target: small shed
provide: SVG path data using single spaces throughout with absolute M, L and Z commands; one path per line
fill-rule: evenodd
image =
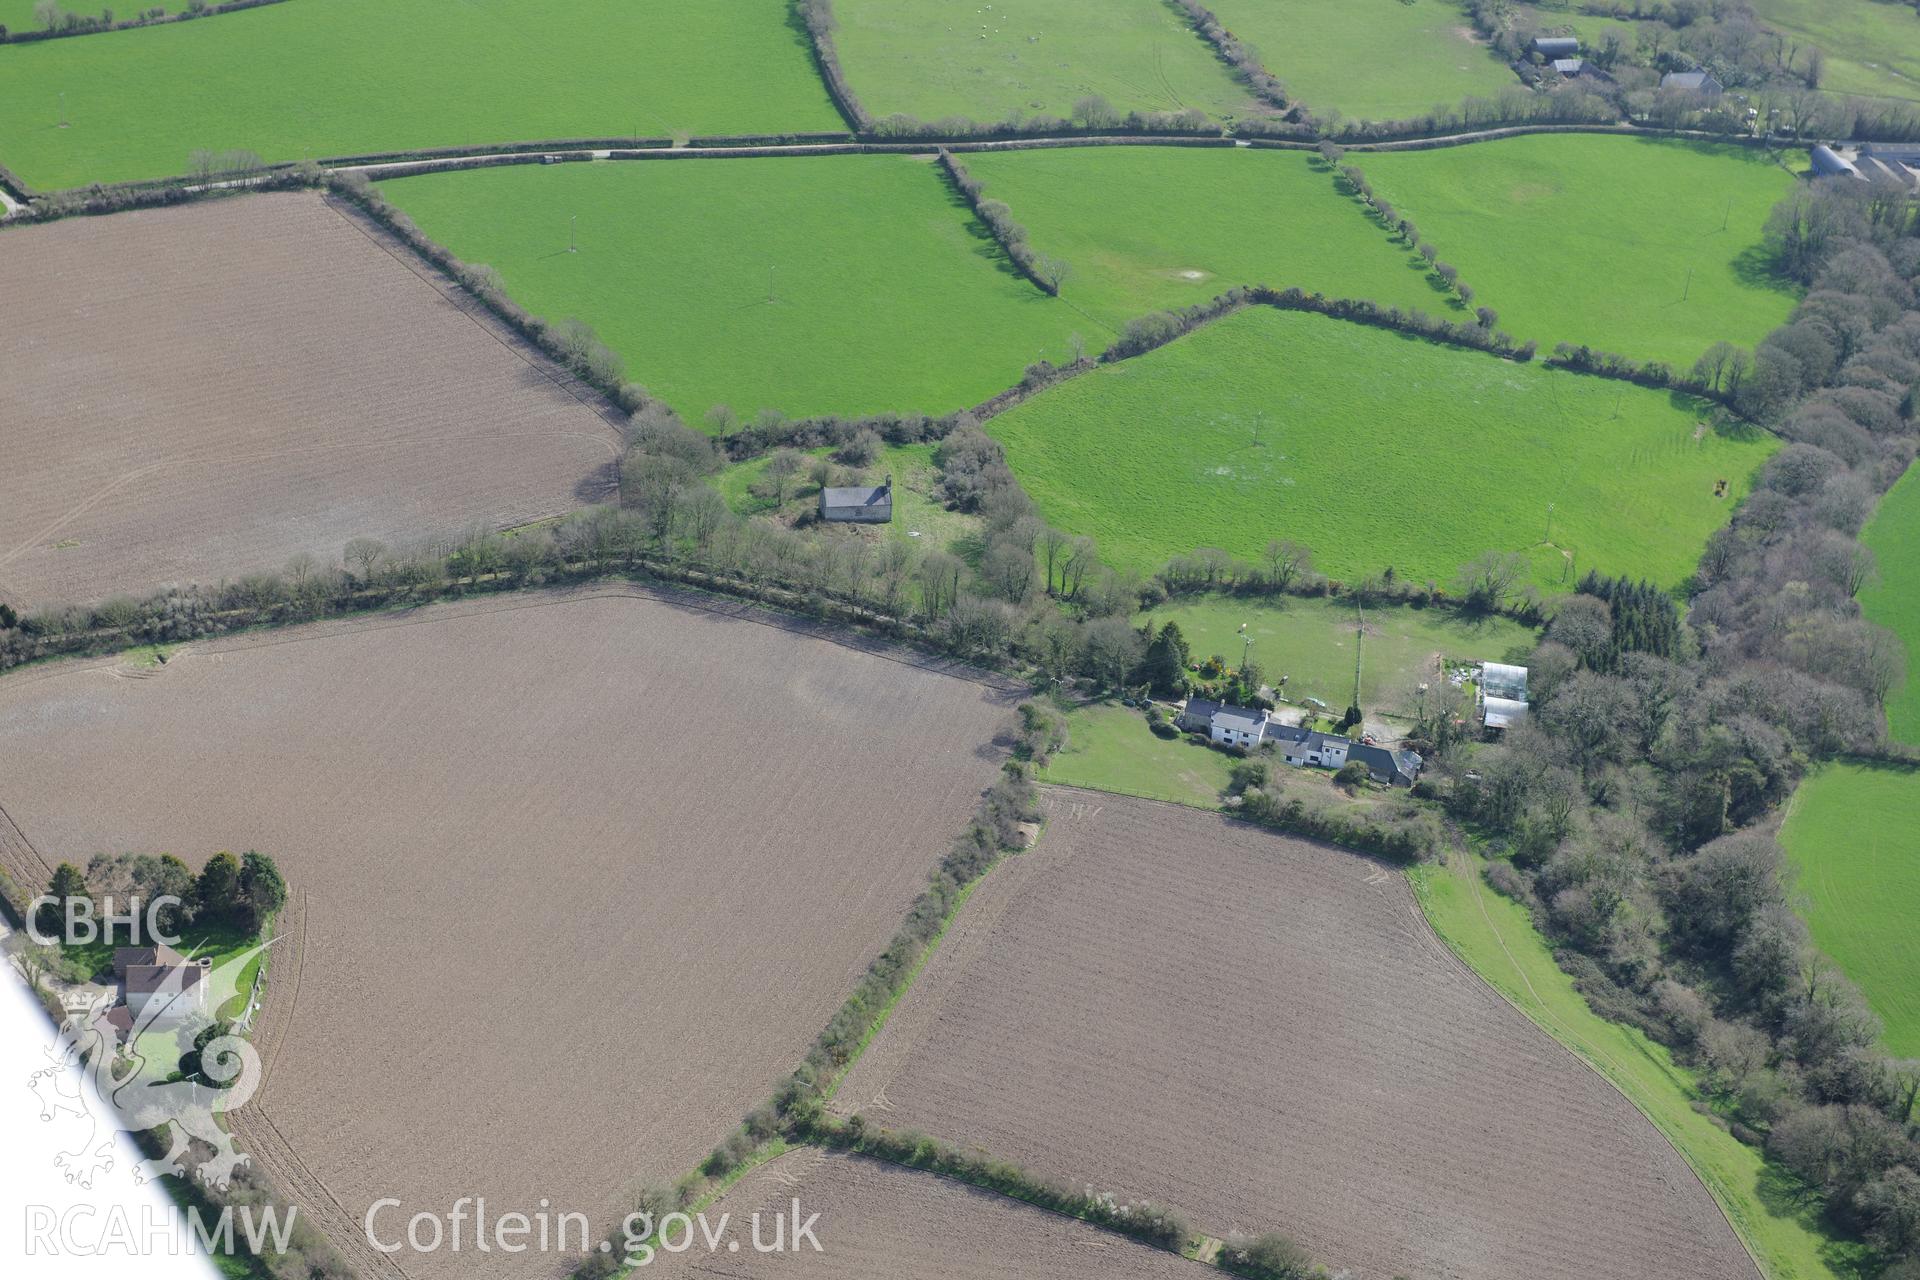
M 1533 43 L 1533 50 L 1544 58 L 1551 60 L 1574 58 L 1579 54 L 1580 42 L 1576 37 L 1536 37 Z
M 1579 77 L 1585 65 L 1583 60 L 1576 57 L 1554 59 L 1551 64 L 1553 70 L 1564 77 L 1571 78 Z
M 827 487 L 822 489 L 819 501 L 819 519 L 828 522 L 882 524 L 891 522 L 893 513 L 892 481 L 890 474 L 880 487 Z

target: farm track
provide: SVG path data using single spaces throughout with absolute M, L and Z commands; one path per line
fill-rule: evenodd
M 387 175 L 542 162 L 543 156 L 560 156 L 571 162 L 617 160 L 733 159 L 774 156 L 798 157 L 857 154 L 934 154 L 941 150 L 960 153 L 1102 146 L 1153 146 L 1315 150 L 1319 141 L 1182 134 L 1061 135 L 1000 139 L 913 140 L 891 141 L 850 134 L 845 141 L 686 146 L 648 146 L 582 145 L 572 140 L 493 145 L 481 149 L 426 153 L 407 158 L 340 156 L 320 161 L 322 168 L 337 172 L 360 173 L 375 179 Z M 1454 147 L 1530 135 L 1567 134 L 1688 140 L 1752 147 L 1770 145 L 1766 140 L 1694 130 L 1654 130 L 1628 125 L 1530 124 L 1490 128 L 1436 136 L 1338 144 L 1347 152 L 1396 152 Z M 0 196 L 15 205 L 48 192 L 23 190 L 0 179 Z M 214 189 L 244 190 L 252 184 L 248 179 L 230 179 L 186 187 L 190 191 Z M 152 188 L 182 180 L 176 177 L 123 184 L 128 189 Z

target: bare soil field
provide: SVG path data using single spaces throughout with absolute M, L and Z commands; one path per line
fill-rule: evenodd
M 648 1268 L 659 1275 L 754 1280 L 993 1280 L 1014 1276 L 1029 1280 L 1202 1280 L 1216 1271 L 1074 1220 L 944 1178 L 859 1157 L 804 1148 L 785 1154 L 745 1178 L 706 1211 L 710 1222 L 730 1213 L 729 1233 L 742 1243 L 739 1251 L 709 1250 L 697 1232 L 694 1246 L 681 1254 L 658 1254 Z M 761 1242 L 773 1244 L 775 1214 L 785 1214 L 790 1233 L 796 1200 L 801 1222 L 818 1213 L 814 1231 L 821 1248 L 761 1253 L 752 1251 L 754 1215 L 759 1214 Z
M 1498 1280 L 1592 1280 L 1629 1274 L 1752 1280 L 1757 1273 L 1730 1226 L 1682 1159 L 1632 1105 L 1467 971 L 1427 929 L 1402 875 L 1361 857 L 1171 805 L 1065 789 L 1047 791 L 1049 822 L 1039 847 L 996 870 L 975 894 L 906 1000 L 843 1085 L 835 1104 L 888 1128 L 921 1130 L 1096 1190 L 1178 1206 L 1210 1233 L 1285 1231 L 1329 1266 L 1371 1280 L 1402 1274 Z
M 337 1235 L 355 1233 L 374 1199 L 401 1200 L 379 1225 L 391 1240 L 415 1211 L 447 1214 L 458 1196 L 485 1196 L 490 1215 L 550 1204 L 590 1215 L 597 1236 L 631 1207 L 630 1193 L 689 1171 L 796 1063 L 888 937 L 1004 757 L 1011 692 L 924 667 L 896 652 L 857 648 L 722 601 L 607 588 L 505 597 L 198 644 L 141 673 L 106 660 L 32 668 L 0 681 L 0 804 L 45 862 L 119 850 L 170 850 L 198 864 L 216 850 L 262 849 L 277 857 L 296 896 L 266 1006 L 264 1091 L 240 1117 L 262 1158 Z M 558 1258 L 477 1256 L 400 1254 L 376 1273 L 421 1277 L 550 1275 Z
M 346 541 L 365 535 L 398 547 L 477 525 L 501 527 L 559 513 L 604 493 L 618 445 L 614 429 L 546 362 L 450 301 L 444 286 L 314 194 L 273 194 L 12 229 L 0 244 L 0 369 L 0 599 L 25 609 L 279 568 L 297 551 L 335 564 Z

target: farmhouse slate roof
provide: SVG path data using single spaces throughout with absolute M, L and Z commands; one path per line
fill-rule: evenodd
M 1222 706 L 1212 713 L 1210 724 L 1214 727 L 1233 729 L 1244 733 L 1259 734 L 1266 721 L 1265 713 L 1234 706 Z
M 186 962 L 176 965 L 130 965 L 125 974 L 128 994 L 149 994 L 159 992 L 183 992 L 191 989 L 205 979 L 209 971 L 199 964 Z
M 153 966 L 177 966 L 187 963 L 186 957 L 168 946 L 167 945 L 127 947 L 116 948 L 113 957 L 113 969 L 116 974 L 125 977 L 134 967 Z
M 1183 709 L 1179 718 L 1182 726 L 1191 729 L 1211 724 L 1211 717 L 1225 704 L 1206 699 L 1190 698 Z

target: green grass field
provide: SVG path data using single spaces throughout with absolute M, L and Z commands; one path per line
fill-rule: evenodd
M 1695 409 L 1667 394 L 1492 357 L 1321 317 L 1254 307 L 1138 359 L 1100 368 L 994 419 L 987 425 L 1047 518 L 1061 528 L 1095 537 L 1110 563 L 1147 570 L 1203 545 L 1252 559 L 1273 538 L 1291 538 L 1312 548 L 1320 572 L 1346 579 L 1392 567 L 1402 576 L 1450 584 L 1459 566 L 1490 549 L 1532 552 L 1541 586 L 1564 586 L 1589 568 L 1677 583 L 1691 572 L 1704 539 L 1725 520 L 1774 441 L 1756 432 L 1725 436 L 1704 428 Z
M 927 444 L 885 447 L 873 464 L 861 470 L 862 480 L 876 484 L 890 474 L 894 481 L 894 521 L 875 532 L 927 549 L 947 550 L 973 562 L 982 550 L 984 521 L 980 516 L 946 509 L 934 496 L 939 477 L 932 460 L 934 445 Z M 819 488 L 803 475 L 797 476 L 784 504 L 752 492 L 753 485 L 762 478 L 773 457 L 772 453 L 731 466 L 717 478 L 716 486 L 736 514 L 777 516 L 791 521 L 817 509 Z M 827 456 L 829 449 L 809 450 L 811 457 Z
M 390 198 L 414 216 L 424 230 L 467 261 L 493 265 L 522 305 L 553 320 L 578 315 L 627 360 L 629 378 L 645 383 L 696 423 L 709 407 L 723 402 L 748 415 L 767 406 L 792 414 L 951 411 L 977 402 L 1014 383 L 1036 357 L 1064 358 L 1079 317 L 1020 277 L 923 156 L 836 156 L 524 166 L 415 177 L 383 184 Z M 568 253 L 569 218 L 577 218 L 578 253 Z
M 1163 147 L 1103 147 L 973 154 L 962 158 L 990 196 L 1006 201 L 1038 250 L 1066 260 L 1072 268 L 1061 297 L 1109 331 L 1148 311 L 1201 303 L 1236 285 L 1288 286 L 1447 313 L 1452 298 L 1429 280 L 1421 260 L 1368 221 L 1314 157 L 1289 152 Z
M 730 0 L 690 15 L 657 5 L 607 0 L 472 0 L 460 5 L 391 5 L 372 0 L 295 1 L 198 21 L 0 49 L 0 158 L 26 181 L 46 189 L 185 173 L 192 149 L 248 149 L 275 161 L 390 150 L 553 138 L 842 129 L 782 0 Z
M 1908 680 L 1889 702 L 1889 728 L 1894 739 L 1920 746 L 1920 468 L 1911 468 L 1884 498 L 1861 538 L 1875 554 L 1880 579 L 1859 594 L 1868 618 L 1897 632 L 1906 643 Z
M 1423 234 L 1501 316 L 1501 326 L 1550 350 L 1560 340 L 1689 368 L 1707 347 L 1722 339 L 1749 346 L 1786 319 L 1795 295 L 1772 274 L 1761 233 L 1770 211 L 1792 186 L 1793 176 L 1759 152 L 1672 141 L 1578 135 L 1531 136 L 1423 152 L 1368 154 L 1357 158 L 1377 192 L 1415 220 Z
M 844 70 L 864 106 L 875 118 L 903 112 L 929 121 L 954 114 L 982 121 L 1042 114 L 1069 116 L 1077 99 L 1102 96 L 1117 110 L 1178 111 L 1192 106 L 1220 119 L 1252 114 L 1258 109 L 1205 42 L 1162 0 L 1024 0 L 1012 5 L 958 4 L 933 0 L 836 0 L 836 44 Z
M 1177 624 L 1197 659 L 1218 653 L 1236 668 L 1241 662 L 1244 638 L 1253 638 L 1249 655 L 1276 685 L 1281 675 L 1289 679 L 1282 693 L 1295 704 L 1311 696 L 1339 709 L 1350 701 L 1356 664 L 1356 607 L 1349 601 L 1286 597 L 1270 603 L 1211 596 L 1152 611 L 1135 620 Z M 1501 616 L 1472 621 L 1448 610 L 1387 607 L 1364 609 L 1364 634 L 1360 641 L 1361 703 L 1370 715 L 1406 716 L 1416 682 L 1438 679 L 1436 659 L 1522 661 L 1538 641 L 1535 631 Z
M 1885 1046 L 1896 1057 L 1920 1057 L 1920 936 L 1913 924 L 1920 911 L 1920 770 L 1831 763 L 1806 780 L 1795 794 L 1781 839 L 1799 873 L 1796 887 L 1813 940 L 1857 983 L 1885 1024 Z
M 1323 118 L 1336 114 L 1369 119 L 1399 119 L 1419 114 L 1436 105 L 1453 106 L 1466 96 L 1491 96 L 1520 83 L 1511 70 L 1475 36 L 1459 5 L 1448 0 L 1291 0 L 1284 5 L 1265 0 L 1219 0 L 1209 6 L 1231 31 L 1260 50 L 1263 65 L 1286 84 L 1291 95 Z
M 1193 742 L 1184 735 L 1163 740 L 1152 733 L 1142 712 L 1106 701 L 1077 709 L 1068 714 L 1070 742 L 1037 776 L 1038 781 L 1139 795 L 1215 810 L 1228 783 L 1231 761 L 1225 753 Z
M 1431 925 L 1459 957 L 1519 1009 L 1621 1090 L 1680 1151 L 1724 1210 L 1770 1280 L 1838 1280 L 1859 1275 L 1860 1249 L 1826 1237 L 1815 1219 L 1816 1207 L 1766 1166 L 1759 1152 L 1742 1144 L 1693 1105 L 1702 1099 L 1690 1073 L 1674 1063 L 1668 1051 L 1636 1030 L 1604 1020 L 1593 1012 L 1557 964 L 1524 909 L 1483 885 L 1479 856 L 1454 852 L 1445 866 L 1425 865 L 1410 872 L 1415 892 Z
M 1920 22 L 1911 5 L 1893 0 L 1753 0 L 1753 8 L 1765 24 L 1798 39 L 1796 44 L 1816 43 L 1827 55 L 1821 88 L 1834 93 L 1920 99 Z

